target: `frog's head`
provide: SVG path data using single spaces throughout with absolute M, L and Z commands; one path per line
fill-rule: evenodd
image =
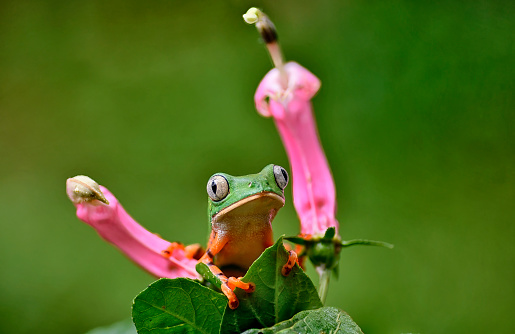
M 277 165 L 269 164 L 260 173 L 236 177 L 223 173 L 217 173 L 211 176 L 207 184 L 208 202 L 208 210 L 209 218 L 213 221 L 232 219 L 240 217 L 261 216 L 268 216 L 270 220 L 274 217 L 277 211 L 284 206 L 284 189 L 288 182 L 288 174 L 283 167 Z

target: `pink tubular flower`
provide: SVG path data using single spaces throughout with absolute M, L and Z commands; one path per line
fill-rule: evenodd
M 196 260 L 186 258 L 183 249 L 175 249 L 169 258 L 163 256 L 162 251 L 167 249 L 171 243 L 150 232 L 137 223 L 123 208 L 116 198 L 104 187 L 100 186 L 94 181 L 88 177 L 78 176 L 67 180 L 67 194 L 76 207 L 76 214 L 78 218 L 94 228 L 101 237 L 119 249 L 134 262 L 151 274 L 160 278 L 171 278 L 184 277 L 195 278 L 199 277 L 195 269 Z
M 301 233 L 305 235 L 323 235 L 329 227 L 334 227 L 337 233 L 339 223 L 335 218 L 336 205 L 335 200 L 335 187 L 331 172 L 320 142 L 312 110 L 311 100 L 320 88 L 320 80 L 306 69 L 293 61 L 283 65 L 283 59 L 277 39 L 277 33 L 273 24 L 265 14 L 256 8 L 251 8 L 243 17 L 247 23 L 255 23 L 268 49 L 275 67 L 264 78 L 259 85 L 254 98 L 258 112 L 265 117 L 273 117 L 287 152 L 292 171 L 293 195 L 294 204 L 301 223 Z
M 294 205 L 301 221 L 301 233 L 308 235 L 324 234 L 328 227 L 338 228 L 338 222 L 335 218 L 335 187 L 328 163 L 320 142 L 312 110 L 311 98 L 316 94 L 320 86 L 320 80 L 306 69 L 294 62 L 289 62 L 283 66 L 287 76 L 287 87 L 283 88 L 281 84 L 280 71 L 276 68 L 271 70 L 264 78 L 259 85 L 255 95 L 255 102 L 258 112 L 265 117 L 273 117 L 276 125 L 286 149 L 292 170 L 293 194 Z
M 273 118 L 286 150 L 291 165 L 293 189 L 293 202 L 301 223 L 301 235 L 284 238 L 297 245 L 301 257 L 307 256 L 319 274 L 319 297 L 324 304 L 327 295 L 331 272 L 337 273 L 341 249 L 353 245 L 379 245 L 391 248 L 392 245 L 382 242 L 360 239 L 342 241 L 338 233 L 339 224 L 335 217 L 336 207 L 336 195 L 334 181 L 325 155 L 320 142 L 314 117 L 311 100 L 320 88 L 320 80 L 305 68 L 294 62 L 284 63 L 278 42 L 277 33 L 273 24 L 263 12 L 256 8 L 251 8 L 242 16 L 248 24 L 255 24 L 269 52 L 275 68 L 268 72 L 260 83 L 254 97 L 256 108 L 261 115 Z

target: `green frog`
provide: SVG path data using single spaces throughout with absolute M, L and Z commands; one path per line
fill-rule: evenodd
M 202 277 L 220 289 L 228 297 L 228 304 L 231 309 L 235 309 L 239 306 L 239 302 L 234 292 L 234 288 L 240 288 L 251 294 L 255 289 L 255 285 L 251 282 L 242 282 L 241 277 L 246 273 L 250 266 L 262 253 L 265 249 L 273 245 L 272 228 L 271 224 L 279 209 L 285 205 L 284 190 L 288 183 L 288 174 L 283 167 L 271 164 L 264 167 L 262 171 L 256 174 L 241 176 L 233 176 L 223 173 L 217 173 L 210 177 L 207 184 L 208 202 L 208 217 L 210 222 L 211 230 L 206 252 L 199 258 L 196 269 Z M 282 269 L 282 275 L 288 275 L 297 261 L 296 252 L 290 251 L 289 259 Z M 187 255 L 191 257 L 199 253 L 196 246 L 186 246 Z M 172 245 L 170 249 L 164 251 L 165 256 L 171 253 L 176 245 Z

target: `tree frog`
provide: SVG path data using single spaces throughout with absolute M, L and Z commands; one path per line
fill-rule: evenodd
M 206 251 L 197 263 L 196 269 L 203 278 L 218 287 L 228 297 L 228 304 L 231 309 L 237 309 L 239 302 L 233 290 L 237 287 L 249 292 L 255 291 L 255 285 L 250 282 L 243 282 L 240 276 L 244 275 L 251 265 L 267 247 L 273 245 L 273 240 L 271 223 L 279 209 L 284 206 L 284 190 L 288 182 L 288 174 L 283 167 L 271 164 L 264 167 L 262 171 L 256 174 L 241 176 L 233 176 L 223 173 L 217 173 L 210 177 L 207 184 L 208 204 L 208 216 L 210 223 L 211 231 Z M 297 261 L 296 252 L 290 251 L 289 259 L 282 269 L 282 275 L 288 275 Z M 163 254 L 170 254 L 176 246 L 172 245 Z M 195 254 L 187 246 L 187 254 Z

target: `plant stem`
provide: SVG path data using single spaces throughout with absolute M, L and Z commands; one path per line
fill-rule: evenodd
M 279 45 L 277 41 L 274 42 L 266 44 L 268 50 L 275 68 L 277 68 L 280 74 L 280 82 L 284 90 L 285 89 L 286 90 L 288 86 L 288 77 L 286 71 L 284 67 L 284 59 Z
M 319 296 L 322 303 L 323 304 L 325 304 L 325 302 L 327 295 L 331 274 L 331 270 L 329 270 L 323 266 L 319 266 L 321 267 L 317 267 L 317 271 L 319 274 Z
M 370 240 L 362 239 L 355 239 L 347 241 L 342 241 L 341 245 L 343 246 L 341 247 L 346 247 L 356 245 L 363 245 L 380 246 L 392 249 L 393 247 L 394 249 L 394 245 L 391 244 L 386 242 Z

